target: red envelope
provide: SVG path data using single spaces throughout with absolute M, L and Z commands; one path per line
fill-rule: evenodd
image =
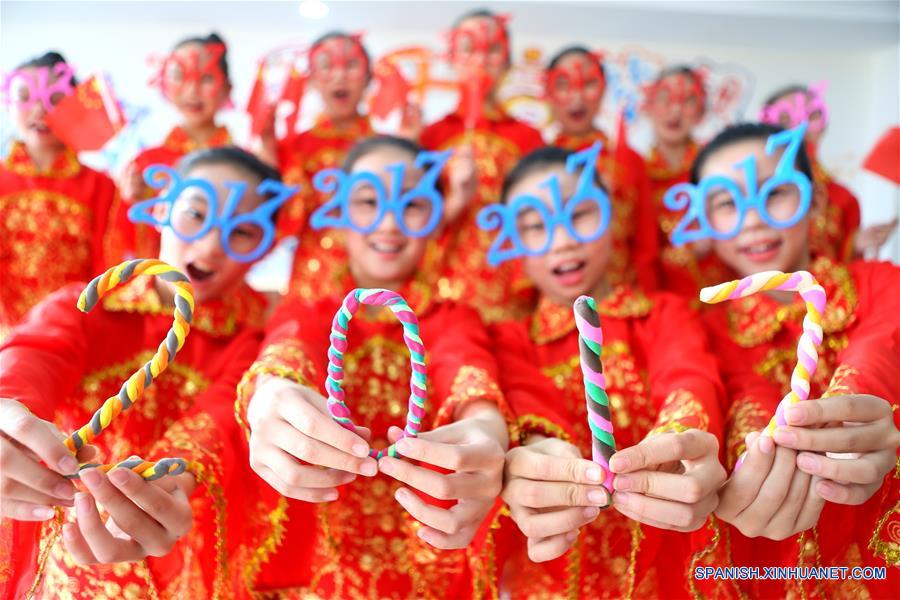
M 900 126 L 895 126 L 887 131 L 878 141 L 863 162 L 863 167 L 867 170 L 888 179 L 896 184 L 900 185 Z
M 73 93 L 64 98 L 47 116 L 47 124 L 56 136 L 67 146 L 77 152 L 99 150 L 126 125 L 126 120 L 120 104 L 116 99 L 112 88 L 104 77 L 93 76 L 76 87 Z

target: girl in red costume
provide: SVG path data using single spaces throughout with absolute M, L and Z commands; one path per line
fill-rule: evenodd
M 0 339 L 37 303 L 50 293 L 71 282 L 89 280 L 94 273 L 103 269 L 103 239 L 108 227 L 110 210 L 116 195 L 114 184 L 108 177 L 81 164 L 75 153 L 61 142 L 47 126 L 46 116 L 65 96 L 71 94 L 76 84 L 72 70 L 60 53 L 49 52 L 19 66 L 8 80 L 10 102 L 19 139 L 13 143 L 10 153 L 0 166 L 0 278 L 4 283 L 0 288 Z

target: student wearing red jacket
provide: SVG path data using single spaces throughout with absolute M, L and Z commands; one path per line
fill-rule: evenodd
M 655 230 L 655 211 L 652 203 L 650 183 L 643 158 L 628 146 L 625 140 L 617 140 L 615 147 L 604 132 L 594 126 L 605 93 L 606 81 L 601 60 L 584 46 L 568 46 L 554 55 L 547 67 L 547 95 L 554 117 L 562 129 L 551 144 L 573 151 L 582 150 L 597 142 L 603 144 L 597 167 L 613 199 L 613 218 L 610 228 L 613 250 L 608 269 L 608 280 L 614 284 L 635 284 L 645 291 L 654 291 L 658 286 L 658 272 L 659 244 Z
M 368 452 L 396 441 L 405 414 L 410 392 L 411 369 L 402 327 L 388 309 L 362 306 L 348 326 L 348 347 L 343 353 L 345 375 L 342 386 L 356 423 L 355 433 L 341 427 L 329 415 L 322 392 L 333 315 L 341 305 L 341 295 L 306 304 L 296 299 L 283 303 L 270 320 L 262 354 L 242 382 L 235 414 L 249 435 L 249 464 L 276 494 L 246 514 L 256 525 L 257 537 L 269 540 L 245 568 L 249 594 L 362 598 L 471 597 L 484 587 L 475 569 L 480 563 L 479 546 L 469 546 L 500 492 L 503 457 L 508 442 L 505 404 L 497 382 L 497 369 L 486 333 L 475 310 L 439 299 L 424 264 L 429 235 L 408 235 L 401 226 L 420 233 L 435 216 L 436 205 L 418 197 L 398 214 L 394 207 L 380 216 L 374 185 L 362 183 L 349 192 L 345 216 L 359 228 L 343 231 L 350 266 L 341 287 L 383 288 L 401 293 L 416 314 L 427 357 L 427 410 L 420 436 L 397 442 L 398 458 L 373 459 Z M 394 181 L 388 166 L 403 165 L 403 191 L 415 189 L 426 173 L 414 164 L 420 150 L 414 143 L 383 135 L 362 142 L 347 154 L 346 173 L 374 173 L 390 193 Z
M 685 597 L 693 588 L 687 572 L 714 534 L 714 526 L 703 527 L 717 502 L 716 490 L 725 477 L 718 458 L 718 438 L 721 434 L 721 384 L 700 321 L 681 298 L 665 293 L 645 294 L 628 285 L 613 286 L 606 277 L 614 241 L 603 225 L 604 202 L 580 201 L 564 227 L 548 228 L 536 210 L 515 210 L 520 194 L 537 195 L 552 213 L 562 208 L 549 196 L 548 178 L 556 177 L 565 200 L 585 191 L 583 178 L 566 167 L 573 154 L 555 147 L 528 154 L 506 179 L 504 199 L 518 236 L 534 255 L 525 257 L 525 271 L 542 295 L 535 313 L 526 319 L 492 326 L 501 372 L 501 384 L 517 417 L 518 447 L 508 452 L 504 497 L 514 524 L 502 518 L 496 538 L 496 564 L 514 598 L 534 598 L 550 593 L 592 597 Z M 572 304 L 583 293 L 595 298 L 603 332 L 603 367 L 618 452 L 610 466 L 616 474 L 612 499 L 600 483 L 608 476 L 603 468 L 581 457 L 590 455 L 591 442 Z M 587 175 L 596 197 L 600 189 Z M 699 530 L 696 536 L 678 533 Z M 547 247 L 544 255 L 533 249 Z
M 147 482 L 127 469 L 82 471 L 79 485 L 64 477 L 78 466 L 60 439 L 90 421 L 92 413 L 149 359 L 172 325 L 174 293 L 162 280 L 139 277 L 108 293 L 90 313 L 82 314 L 75 305 L 84 283 L 70 284 L 40 303 L 0 348 L 0 443 L 3 449 L 1 570 L 8 575 L 0 585 L 2 597 L 22 597 L 28 590 L 53 596 L 69 593 L 78 598 L 154 593 L 162 598 L 187 594 L 200 597 L 229 596 L 234 573 L 227 564 L 243 526 L 242 495 L 251 474 L 240 450 L 243 438 L 233 419 L 234 389 L 258 351 L 266 309 L 265 300 L 242 281 L 253 261 L 239 261 L 231 255 L 251 252 L 264 239 L 255 228 L 267 220 L 273 230 L 271 214 L 259 214 L 232 229 L 226 251 L 217 228 L 190 242 L 181 236 L 201 234 L 207 211 L 217 207 L 188 188 L 167 207 L 155 206 L 155 216 L 164 222 L 169 211 L 172 226 L 162 229 L 160 258 L 186 274 L 192 282 L 196 302 L 190 335 L 175 359 L 131 409 L 119 415 L 78 459 L 91 462 L 117 462 L 135 454 L 150 460 L 181 456 L 197 465 L 192 472 Z M 180 176 L 204 179 L 224 198 L 236 181 L 248 185 L 248 192 L 239 200 L 235 215 L 252 215 L 267 198 L 255 189 L 263 179 L 277 180 L 277 172 L 235 147 L 196 152 L 183 160 Z M 112 517 L 104 526 L 96 502 Z
M 155 196 L 158 192 L 145 183 L 144 170 L 155 163 L 173 166 L 184 156 L 196 150 L 232 145 L 232 139 L 226 127 L 216 124 L 216 116 L 228 103 L 232 86 L 229 74 L 226 43 L 217 33 L 211 33 L 206 36 L 188 37 L 178 42 L 164 61 L 157 76 L 157 82 L 164 97 L 179 113 L 182 122 L 171 130 L 161 144 L 142 150 L 127 167 L 119 189 L 123 200 L 116 205 L 113 218 L 113 228 L 107 241 L 108 262 L 115 263 L 125 259 L 157 256 L 159 252 L 159 233 L 148 225 L 132 223 L 128 218 L 128 211 L 134 203 Z
M 450 36 L 450 60 L 460 82 L 460 101 L 455 111 L 425 128 L 420 137 L 421 146 L 431 150 L 454 150 L 454 155 L 448 166 L 448 180 L 464 191 L 457 195 L 448 194 L 445 216 L 447 224 L 440 243 L 443 258 L 442 275 L 438 283 L 438 293 L 441 298 L 465 303 L 477 309 L 486 321 L 494 321 L 521 310 L 529 301 L 529 294 L 521 289 L 525 284 L 520 275 L 505 265 L 498 269 L 488 265 L 485 259 L 491 237 L 477 226 L 476 216 L 481 208 L 498 200 L 503 178 L 520 157 L 543 144 L 541 134 L 530 126 L 511 117 L 501 108 L 496 94 L 500 83 L 511 63 L 511 42 L 505 18 L 484 9 L 464 14 L 455 23 Z
M 840 264 L 826 257 L 813 257 L 810 246 L 811 190 L 812 170 L 802 142 L 802 128 L 786 131 L 770 125 L 747 124 L 728 127 L 700 152 L 692 169 L 692 183 L 715 177 L 729 178 L 747 198 L 734 198 L 720 188 L 704 198 L 696 192 L 691 201 L 705 206 L 716 255 L 738 278 L 769 271 L 809 271 L 824 289 L 828 301 L 822 319 L 824 338 L 807 401 L 786 411 L 788 426 L 777 427 L 772 438 L 760 435 L 789 386 L 806 307 L 798 293 L 788 292 L 759 293 L 711 307 L 704 316 L 728 393 L 725 457 L 730 470 L 743 452 L 748 454 L 722 490 L 716 515 L 729 523 L 712 565 L 765 566 L 896 566 L 890 534 L 896 526 L 896 453 L 900 439 L 893 410 L 900 396 L 897 360 L 900 274 L 895 266 L 882 263 Z M 741 592 L 752 595 L 805 594 L 808 598 L 865 594 L 883 598 L 897 595 L 900 582 L 890 568 L 887 579 L 879 581 L 736 581 Z M 790 176 L 793 183 L 776 186 L 766 198 L 748 197 L 771 180 Z M 748 160 L 756 164 L 757 181 L 746 181 Z
M 103 240 L 108 228 L 110 210 L 116 195 L 115 185 L 108 177 L 81 164 L 73 151 L 65 147 L 47 126 L 46 117 L 53 106 L 73 91 L 75 83 L 71 68 L 59 53 L 49 52 L 19 66 L 10 82 L 13 113 L 19 139 L 13 143 L 10 153 L 0 165 L 0 276 L 4 283 L 0 288 L 0 340 L 36 304 L 49 294 L 71 282 L 89 280 L 92 274 L 103 269 Z

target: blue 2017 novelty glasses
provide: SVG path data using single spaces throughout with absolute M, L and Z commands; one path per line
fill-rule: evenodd
M 334 195 L 312 214 L 310 224 L 315 229 L 330 227 L 350 229 L 365 234 L 375 231 L 387 214 L 392 214 L 399 228 L 408 237 L 425 237 L 432 233 L 441 221 L 443 210 L 443 199 L 437 188 L 437 180 L 451 153 L 446 152 L 421 152 L 416 158 L 414 166 L 426 172 L 412 189 L 402 192 L 407 165 L 403 163 L 389 165 L 385 170 L 391 175 L 389 193 L 379 175 L 369 171 L 358 171 L 350 173 L 334 168 L 318 172 L 313 179 L 314 187 L 321 192 Z
M 166 165 L 152 165 L 143 171 L 144 180 L 150 187 L 164 191 L 159 196 L 137 203 L 129 209 L 128 214 L 130 220 L 136 223 L 170 227 L 178 237 L 186 242 L 192 242 L 202 238 L 214 227 L 220 228 L 220 240 L 227 255 L 238 262 L 247 262 L 255 260 L 267 252 L 271 246 L 275 236 L 273 217 L 276 210 L 298 191 L 299 187 L 287 185 L 269 178 L 257 185 L 256 194 L 269 198 L 250 212 L 234 215 L 238 205 L 246 191 L 247 183 L 239 181 L 224 182 L 229 194 L 224 202 L 224 210 L 219 211 L 219 198 L 214 184 L 203 178 L 182 178 L 176 170 Z M 159 204 L 168 205 L 164 219 L 157 219 L 152 213 L 152 208 Z
M 539 185 L 550 191 L 551 204 L 532 194 L 520 194 L 505 204 L 489 204 L 478 213 L 477 226 L 488 231 L 499 229 L 498 236 L 488 251 L 487 258 L 489 264 L 495 266 L 505 261 L 522 256 L 539 256 L 547 253 L 551 247 L 556 230 L 561 225 L 570 237 L 584 244 L 599 239 L 610 225 L 611 207 L 608 195 L 596 185 L 596 165 L 602 145 L 598 142 L 589 148 L 569 156 L 566 165 L 566 172 L 573 173 L 582 168 L 574 194 L 564 204 L 558 174 L 553 174 Z
M 775 228 L 788 228 L 799 222 L 806 215 L 811 202 L 812 186 L 808 177 L 795 169 L 795 161 L 808 124 L 803 123 L 797 127 L 771 135 L 766 142 L 765 153 L 771 156 L 779 146 L 785 148 L 772 177 L 759 186 L 756 156 L 750 156 L 735 165 L 745 171 L 746 193 L 734 179 L 720 175 L 705 178 L 697 184 L 683 183 L 675 185 L 666 192 L 663 203 L 671 210 L 687 209 L 682 219 L 674 229 L 671 236 L 673 244 L 679 245 L 707 238 L 722 240 L 734 237 L 741 229 L 747 212 L 754 208 L 765 223 Z M 695 222 L 697 227 L 689 228 Z

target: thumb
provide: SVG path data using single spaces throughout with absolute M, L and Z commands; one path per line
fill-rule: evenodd
M 355 433 L 364 439 L 368 442 L 371 443 L 372 436 L 371 429 L 366 427 L 360 426 L 355 426 L 354 424 L 355 429 Z
M 403 437 L 404 430 L 396 426 L 390 426 L 388 430 L 387 435 L 389 443 L 393 444 Z

